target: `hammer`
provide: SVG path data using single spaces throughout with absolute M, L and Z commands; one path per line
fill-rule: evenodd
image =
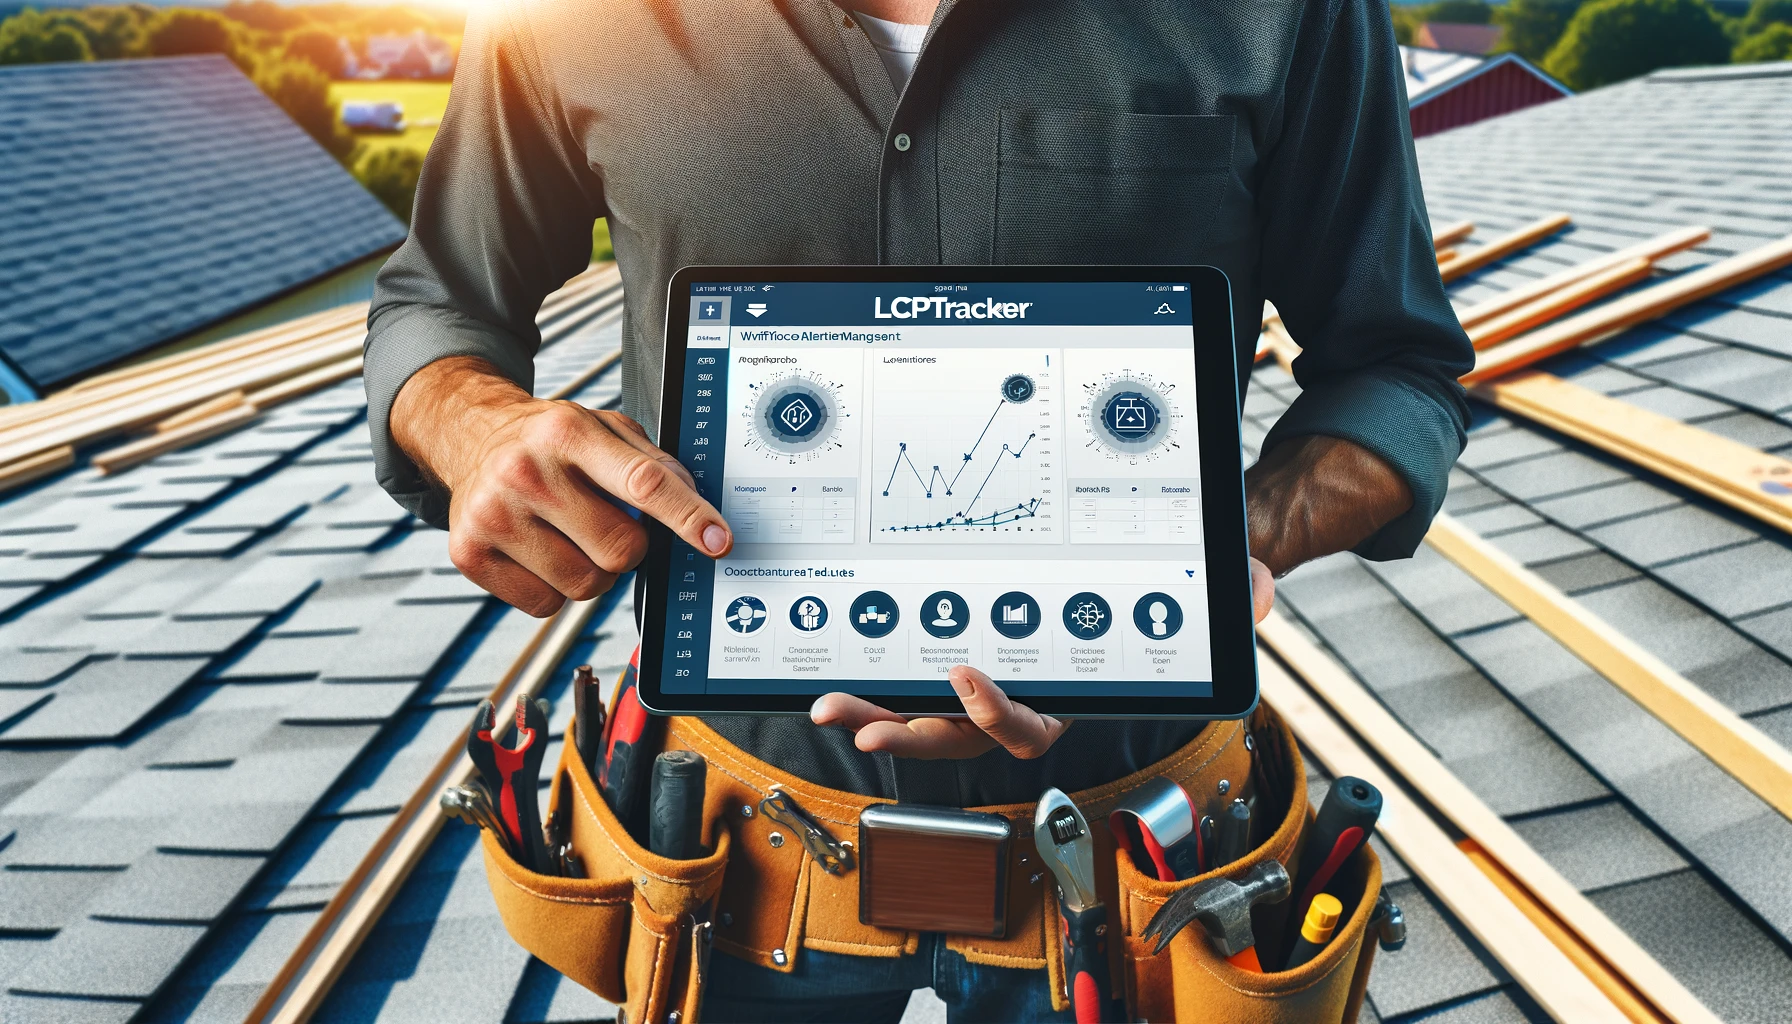
M 1230 960 L 1254 947 L 1251 912 L 1257 902 L 1279 902 L 1291 895 L 1291 881 L 1281 862 L 1271 859 L 1259 864 L 1238 881 L 1222 878 L 1211 879 L 1174 894 L 1153 917 L 1141 937 L 1147 939 L 1158 936 L 1153 954 L 1160 953 L 1191 920 L 1199 920 L 1205 928 L 1216 952 Z M 1253 963 L 1233 961 L 1238 967 L 1254 968 Z

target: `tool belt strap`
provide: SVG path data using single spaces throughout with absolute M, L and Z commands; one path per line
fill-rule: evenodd
M 759 814 L 759 802 L 775 788 L 787 792 L 806 813 L 840 841 L 858 845 L 858 818 L 864 808 L 883 800 L 810 784 L 740 749 L 696 718 L 671 718 L 665 745 L 700 752 L 709 762 L 705 841 L 713 844 L 723 823 L 734 838 L 715 918 L 715 945 L 733 955 L 775 970 L 792 971 L 800 948 L 855 955 L 894 957 L 917 950 L 919 934 L 860 923 L 857 868 L 835 876 L 822 870 L 791 830 Z M 1014 825 L 1009 849 L 1007 930 L 1003 938 L 948 936 L 948 946 L 973 962 L 1006 967 L 1062 970 L 1052 876 L 1033 849 L 1033 803 L 971 808 L 1005 815 Z M 1247 731 L 1242 721 L 1210 722 L 1192 742 L 1153 765 L 1111 783 L 1070 794 L 1094 827 L 1098 865 L 1113 863 L 1113 842 L 1104 821 L 1126 793 L 1160 774 L 1180 784 L 1197 800 L 1222 805 L 1221 780 L 1236 796 L 1250 776 L 1252 755 L 1244 741 Z M 1112 870 L 1107 870 L 1102 885 L 1115 887 Z M 1286 858 L 1288 851 L 1266 849 L 1265 854 Z M 1114 905 L 1115 891 L 1104 895 Z

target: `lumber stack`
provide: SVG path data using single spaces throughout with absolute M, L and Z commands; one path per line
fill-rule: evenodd
M 72 465 L 79 449 L 134 434 L 139 436 L 95 455 L 92 462 L 103 473 L 116 473 L 161 455 L 245 426 L 269 408 L 360 374 L 368 304 L 355 302 L 211 344 L 144 361 L 90 377 L 40 401 L 0 409 L 0 493 Z M 603 264 L 577 275 L 544 303 L 537 322 L 550 322 L 618 283 L 614 264 Z

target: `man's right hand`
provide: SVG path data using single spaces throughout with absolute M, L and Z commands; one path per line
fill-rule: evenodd
M 483 359 L 454 356 L 428 365 L 411 377 L 395 400 L 389 419 L 393 438 L 431 480 L 449 492 L 450 553 L 455 565 L 472 581 L 512 605 L 536 617 L 554 613 L 566 599 L 587 600 L 604 592 L 646 555 L 646 531 L 622 506 L 632 506 L 665 524 L 697 550 L 718 558 L 731 548 L 732 536 L 719 512 L 697 493 L 689 473 L 670 455 L 651 444 L 639 423 L 617 412 L 587 409 L 575 403 L 534 398 Z

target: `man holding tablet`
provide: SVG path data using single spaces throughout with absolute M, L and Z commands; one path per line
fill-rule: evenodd
M 1015 339 L 1017 357 L 952 365 L 880 361 L 930 357 L 922 328 L 1008 332 L 1064 328 L 1066 288 L 1123 286 L 1168 303 L 1186 332 L 1199 313 L 1173 305 L 1200 266 L 1224 272 L 1241 390 L 1265 297 L 1305 348 L 1296 370 L 1303 389 L 1244 478 L 1255 616 L 1268 613 L 1273 575 L 1339 549 L 1384 559 L 1409 556 L 1439 508 L 1468 414 L 1457 379 L 1473 357 L 1439 282 L 1407 126 L 1400 62 L 1384 2 L 995 5 L 914 0 L 748 5 L 680 2 L 587 7 L 556 0 L 505 0 L 473 7 L 450 105 L 423 171 L 410 237 L 380 274 L 367 345 L 369 416 L 381 484 L 425 520 L 449 529 L 455 564 L 489 591 L 536 616 L 602 592 L 649 553 L 649 532 L 618 506 L 632 506 L 667 527 L 664 558 L 772 570 L 781 528 L 818 550 L 832 542 L 758 491 L 726 492 L 652 443 L 671 416 L 695 432 L 694 405 L 668 411 L 662 331 L 675 318 L 692 338 L 725 296 L 729 353 L 766 361 L 794 342 L 741 340 L 751 301 L 765 303 L 764 327 L 905 335 L 901 340 L 844 343 L 800 382 L 771 362 L 729 362 L 727 420 L 728 482 L 813 489 L 853 480 L 850 544 L 871 555 L 912 547 L 943 564 L 1000 550 L 1031 500 L 1053 511 L 1055 550 L 1133 543 L 1101 515 L 1127 512 L 1057 488 L 1158 486 L 1226 476 L 1224 451 L 1190 464 L 1128 465 L 1172 426 L 1195 435 L 1199 409 L 1171 418 L 1178 372 L 1215 382 L 1201 367 L 1100 358 L 1101 339 Z M 767 630 L 778 659 L 807 631 L 866 647 L 891 609 L 913 648 L 973 621 L 983 661 L 946 674 L 965 717 L 909 717 L 875 688 L 812 698 L 810 718 L 719 714 L 705 720 L 736 747 L 818 786 L 901 801 L 960 807 L 1034 801 L 1047 785 L 1070 792 L 1121 778 L 1198 740 L 1198 719 L 1062 719 L 1009 699 L 988 649 L 1031 627 L 1063 648 L 1168 640 L 1194 617 L 1168 586 L 1118 579 L 1046 596 L 1044 581 L 1006 586 L 982 569 L 981 590 L 894 577 L 859 589 L 719 584 L 703 598 L 712 631 Z M 626 287 L 622 413 L 529 397 L 540 300 L 588 262 L 592 220 L 607 216 Z M 922 291 L 863 285 L 864 314 L 808 313 L 782 300 L 786 277 L 700 275 L 668 288 L 681 266 L 1066 265 L 1063 283 L 912 277 Z M 806 950 L 781 972 L 727 963 L 731 1019 L 865 1018 L 869 988 L 835 955 Z M 940 992 L 966 1014 L 1024 1014 L 1038 1001 L 1003 1002 L 1002 968 L 980 968 L 973 992 Z M 789 461 L 835 457 L 810 443 L 828 413 L 857 433 L 849 452 L 860 472 L 792 470 Z M 1044 429 L 1058 432 L 1032 493 L 1001 463 Z M 1109 326 L 1149 350 L 1152 313 L 1089 294 Z M 981 468 L 1002 500 L 951 503 Z M 938 430 L 897 412 L 941 394 Z M 963 424 L 995 409 L 990 439 L 963 436 Z M 799 979 L 826 956 L 834 985 Z M 1125 277 L 1074 272 L 1088 264 L 1128 265 Z M 1080 539 L 1069 529 L 1084 510 L 1101 529 Z M 1167 550 L 1184 541 L 1167 533 L 1131 550 Z M 1104 449 L 1078 465 L 1077 432 Z M 1243 616 L 1218 642 L 1250 643 Z M 818 678 L 870 678 L 832 666 Z M 1117 682 L 1135 671 L 1118 650 Z

